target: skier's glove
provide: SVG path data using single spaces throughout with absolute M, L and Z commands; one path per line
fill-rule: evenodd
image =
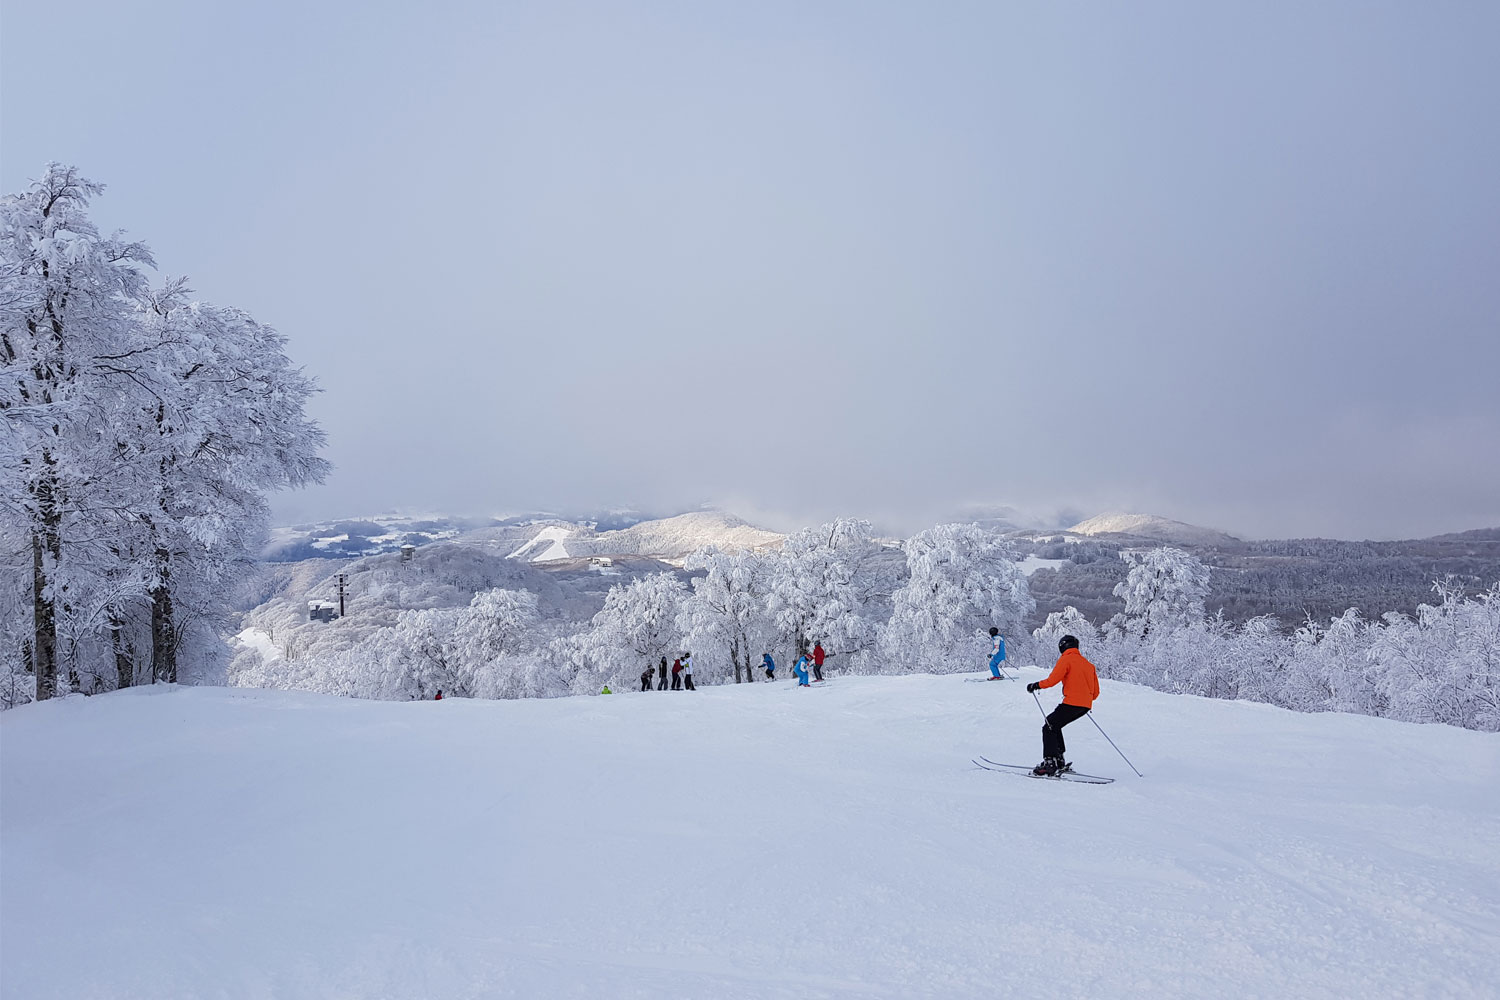
M 1033 693 L 1040 689 L 1040 682 L 1032 682 L 1027 684 L 1026 689 L 1029 693 Z

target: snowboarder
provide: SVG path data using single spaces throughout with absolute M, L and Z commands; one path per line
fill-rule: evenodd
M 1045 776 L 1071 770 L 1071 764 L 1064 759 L 1065 747 L 1061 728 L 1087 714 L 1100 691 L 1095 667 L 1079 652 L 1079 640 L 1071 635 L 1064 635 L 1059 641 L 1059 659 L 1047 679 L 1027 684 L 1027 691 L 1032 692 L 1061 683 L 1063 687 L 1063 701 L 1048 715 L 1042 728 L 1043 760 L 1033 770 L 1033 774 Z
M 667 690 L 668 661 L 664 655 L 660 660 L 659 671 L 660 681 L 657 690 Z
M 770 652 L 763 653 L 763 665 L 767 679 L 774 681 L 775 677 L 775 664 Z
M 813 671 L 815 681 L 820 682 L 824 680 L 822 673 L 822 669 L 826 654 L 820 642 L 816 643 L 812 652 Z
M 671 683 L 671 690 L 680 690 L 682 686 L 681 677 L 681 672 L 683 668 L 682 662 L 679 657 L 673 661 L 671 669 L 672 680 Z
M 793 669 L 794 673 L 798 679 L 798 686 L 810 687 L 809 678 L 809 670 L 810 658 L 808 654 L 804 653 L 798 659 L 795 664 Z
M 646 692 L 652 690 L 652 680 L 655 673 L 655 667 L 648 665 L 641 675 L 641 691 Z
M 992 675 L 991 680 L 1003 679 L 1001 665 L 1006 659 L 1005 642 L 997 627 L 991 627 L 989 633 L 992 641 L 989 665 Z
M 683 652 L 682 663 L 685 689 L 689 691 L 695 691 L 693 679 L 691 656 L 690 652 Z

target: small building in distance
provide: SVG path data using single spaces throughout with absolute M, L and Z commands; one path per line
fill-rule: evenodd
M 400 561 L 407 562 L 413 561 L 416 547 L 410 544 L 405 544 L 400 547 Z
M 308 621 L 315 621 L 330 622 L 339 617 L 338 604 L 333 602 L 320 600 L 308 600 Z

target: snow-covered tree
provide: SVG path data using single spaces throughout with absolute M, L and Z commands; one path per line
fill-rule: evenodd
M 137 512 L 153 539 L 149 572 L 153 630 L 153 673 L 157 680 L 177 680 L 176 653 L 181 624 L 174 600 L 187 592 L 184 575 L 201 585 L 217 583 L 225 567 L 245 554 L 250 539 L 258 538 L 266 521 L 266 492 L 322 481 L 328 465 L 315 454 L 324 441 L 322 432 L 304 413 L 315 385 L 288 362 L 284 338 L 241 311 L 188 301 L 184 284 L 176 281 L 151 296 L 141 315 L 151 363 L 153 397 L 139 413 L 128 445 L 137 449 L 149 473 L 150 506 Z
M 72 539 L 98 537 L 100 522 L 110 517 L 109 503 L 92 477 L 109 467 L 108 440 L 101 432 L 115 393 L 136 391 L 128 381 L 140 345 L 135 341 L 134 306 L 147 287 L 139 265 L 152 263 L 147 248 L 116 235 L 103 237 L 87 216 L 87 206 L 104 187 L 83 177 L 73 168 L 51 163 L 28 191 L 0 200 L 0 368 L 0 503 L 29 540 L 33 623 L 30 652 L 38 701 L 52 697 L 58 684 L 58 612 L 70 602 L 66 548 Z
M 1070 605 L 1060 612 L 1050 612 L 1042 626 L 1031 633 L 1036 643 L 1038 660 L 1044 666 L 1050 665 L 1052 657 L 1057 656 L 1058 642 L 1063 635 L 1072 635 L 1080 641 L 1080 645 L 1086 656 L 1094 657 L 1093 651 L 1099 639 L 1099 632 L 1078 609 Z M 1095 663 L 1102 669 L 1103 664 Z
M 1372 625 L 1361 617 L 1358 609 L 1349 609 L 1325 625 L 1309 620 L 1290 637 L 1290 661 L 1285 682 L 1280 688 L 1278 704 L 1300 711 L 1338 711 L 1365 714 L 1382 714 L 1383 706 L 1369 674 L 1367 661 Z
M 801 654 L 818 641 L 832 654 L 854 658 L 873 650 L 881 622 L 888 617 L 889 603 L 903 565 L 898 553 L 877 542 L 868 521 L 842 518 L 814 528 L 803 529 L 788 537 L 773 561 L 768 609 L 779 634 L 778 648 L 789 648 L 792 655 Z
M 1130 566 L 1127 578 L 1114 589 L 1114 594 L 1125 600 L 1125 612 L 1110 624 L 1137 638 L 1146 638 L 1155 631 L 1166 630 L 1203 620 L 1205 600 L 1209 591 L 1209 569 L 1198 559 L 1185 551 L 1171 547 L 1162 547 L 1143 553 L 1127 551 L 1121 556 Z
M 1035 609 L 1026 578 L 1016 560 L 1014 548 L 996 532 L 971 524 L 946 524 L 923 531 L 904 543 L 909 576 L 906 583 L 894 593 L 892 618 L 881 628 L 881 659 L 887 668 L 941 672 L 978 669 L 989 655 L 988 628 L 997 627 L 1014 642 L 1024 621 Z
M 683 652 L 683 637 L 676 621 L 688 591 L 680 578 L 670 572 L 648 574 L 627 584 L 611 587 L 602 610 L 593 618 L 592 627 L 580 637 L 585 654 L 605 683 L 618 685 L 621 678 L 634 678 L 647 665 L 656 665 L 661 657 L 672 658 Z
M 151 293 L 139 268 L 152 262 L 143 245 L 100 235 L 87 217 L 88 202 L 103 188 L 54 163 L 30 190 L 0 202 L 0 272 L 7 278 L 0 300 L 0 486 L 0 515 L 30 541 L 33 627 L 28 650 L 38 699 L 55 692 L 60 665 L 67 684 L 95 690 L 132 684 L 148 649 L 153 679 L 177 680 L 177 653 L 191 636 L 199 639 L 197 663 L 225 652 L 220 637 L 227 620 L 219 583 L 229 566 L 248 558 L 264 528 L 267 492 L 320 480 L 328 467 L 315 453 L 323 434 L 303 413 L 313 383 L 286 360 L 283 339 L 241 312 L 188 301 L 182 281 Z
M 1479 596 L 1478 600 L 1467 600 L 1461 587 L 1451 578 L 1434 585 L 1440 600 L 1437 605 L 1421 605 L 1414 619 L 1394 612 L 1384 615 L 1384 627 L 1375 632 L 1368 655 L 1377 687 L 1388 705 L 1385 713 L 1394 718 L 1420 722 L 1437 722 L 1489 730 L 1500 729 L 1500 584 Z
M 678 628 L 699 663 L 727 662 L 731 666 L 736 683 L 754 680 L 754 668 L 761 662 L 761 654 L 770 650 L 774 639 L 774 628 L 767 607 L 771 578 L 772 560 L 763 554 L 748 550 L 726 553 L 709 546 L 690 555 L 683 565 L 687 571 L 707 571 L 691 580 L 692 592 L 684 601 L 678 617 Z

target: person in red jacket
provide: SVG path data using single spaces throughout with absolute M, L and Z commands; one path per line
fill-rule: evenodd
M 822 682 L 824 679 L 822 672 L 823 665 L 827 654 L 825 652 L 819 641 L 812 650 L 814 682 Z
M 1087 714 L 1099 693 L 1097 673 L 1092 663 L 1081 655 L 1078 638 L 1065 634 L 1059 641 L 1060 658 L 1047 678 L 1027 685 L 1028 693 L 1062 683 L 1063 701 L 1048 715 L 1042 728 L 1043 760 L 1032 770 L 1035 775 L 1048 776 L 1071 770 L 1071 764 L 1065 761 L 1065 744 L 1062 733 L 1063 727 Z

